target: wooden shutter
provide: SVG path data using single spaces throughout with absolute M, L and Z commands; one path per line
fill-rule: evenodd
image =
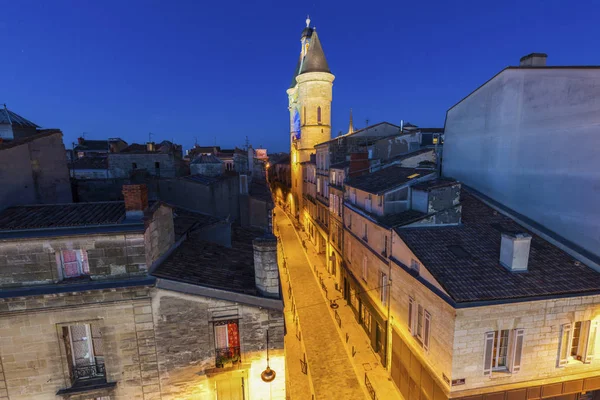
M 89 265 L 87 251 L 84 249 L 78 251 L 78 256 L 80 257 L 81 269 L 82 273 L 85 274 L 89 275 L 90 271 L 89 270 Z
M 424 330 L 423 339 L 423 347 L 427 352 L 429 349 L 431 324 L 431 316 L 429 312 L 425 310 Z
M 589 333 L 587 337 L 587 342 L 585 351 L 584 356 L 584 363 L 591 363 L 593 359 L 595 351 L 595 346 L 598 323 L 597 321 L 589 321 Z
M 63 273 L 66 278 L 72 277 L 76 277 L 80 275 L 79 270 L 79 263 L 76 250 L 62 250 L 61 254 L 62 256 Z
M 524 329 L 516 329 L 514 332 L 514 341 L 512 361 L 512 372 L 515 373 L 519 372 L 521 367 L 521 360 L 523 347 L 524 333 Z
M 569 340 L 571 336 L 572 325 L 570 324 L 565 324 L 561 325 L 561 328 L 559 342 L 558 361 L 557 366 L 560 367 L 564 366 L 568 363 L 568 359 L 570 350 Z
M 414 313 L 414 299 L 410 297 L 409 296 L 408 313 L 408 328 L 409 332 L 414 333 L 413 325 L 414 321 L 413 317 Z
M 73 352 L 72 352 L 69 328 L 63 325 L 62 330 L 62 334 L 65 347 L 66 356 L 67 360 L 69 375 L 72 381 L 76 380 L 74 374 L 73 357 Z
M 485 333 L 484 351 L 484 355 L 483 376 L 490 376 L 492 370 L 493 352 L 495 336 L 495 331 Z

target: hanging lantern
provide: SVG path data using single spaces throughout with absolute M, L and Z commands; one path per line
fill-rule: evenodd
M 267 366 L 265 370 L 261 373 L 261 378 L 264 382 L 268 383 L 272 382 L 275 378 L 276 376 L 276 372 L 270 368 L 269 363 L 269 332 L 267 328 Z

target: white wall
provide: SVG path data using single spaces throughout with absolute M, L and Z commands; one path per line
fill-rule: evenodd
M 600 156 L 600 68 L 549 69 L 507 69 L 447 112 L 445 131 L 443 174 L 457 179 L 519 213 L 524 215 L 596 255 L 600 257 Z

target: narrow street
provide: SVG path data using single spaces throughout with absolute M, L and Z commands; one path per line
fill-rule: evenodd
M 282 280 L 286 279 L 288 273 L 292 288 L 292 297 L 284 291 L 286 313 L 295 306 L 295 310 L 300 325 L 301 339 L 306 355 L 308 373 L 316 399 L 338 399 L 351 400 L 368 398 L 360 384 L 352 364 L 329 310 L 329 306 L 312 272 L 308 261 L 291 222 L 279 207 L 276 213 L 275 221 L 276 231 L 281 240 L 287 271 L 283 271 L 285 267 L 279 266 Z M 294 370 L 300 367 L 300 359 L 296 360 L 288 357 L 288 368 L 291 376 Z M 287 325 L 287 333 L 294 341 L 295 325 Z M 312 399 L 308 392 L 305 397 L 296 397 L 300 399 Z M 293 380 L 289 385 L 294 385 Z

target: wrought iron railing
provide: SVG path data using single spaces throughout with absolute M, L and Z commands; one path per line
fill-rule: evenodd
M 73 368 L 73 382 L 82 382 L 89 379 L 100 378 L 105 378 L 105 367 L 104 363 L 98 363 L 94 364 L 75 366 Z
M 370 396 L 372 400 L 377 400 L 377 397 L 374 388 L 373 388 L 371 383 L 368 378 L 366 371 L 365 374 L 365 385 Z
M 241 357 L 240 346 L 236 347 L 219 348 L 215 349 L 216 355 L 216 367 L 222 368 L 225 364 L 232 363 L 236 363 L 241 361 Z

